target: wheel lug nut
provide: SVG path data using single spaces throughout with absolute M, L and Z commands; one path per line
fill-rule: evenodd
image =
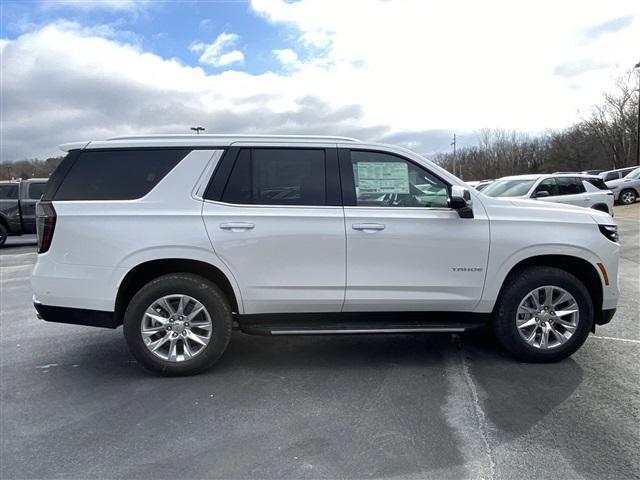
M 173 334 L 173 337 L 177 337 L 178 335 L 177 331 L 176 333 L 175 331 Z
M 184 325 L 186 326 L 184 327 L 189 327 L 190 324 L 187 322 L 186 321 Z
M 172 328 L 169 324 L 166 328 L 168 330 L 172 330 Z
M 185 330 L 183 330 L 182 335 L 185 336 L 187 335 L 187 331 Z

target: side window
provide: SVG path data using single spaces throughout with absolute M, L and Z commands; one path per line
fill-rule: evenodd
M 619 176 L 618 172 L 611 172 L 607 173 L 604 180 L 606 181 L 610 181 L 619 178 Z
M 558 187 L 558 195 L 573 195 L 583 193 L 586 191 L 579 178 L 571 177 L 557 177 L 556 180 Z
M 321 149 L 244 149 L 240 151 L 221 198 L 222 202 L 238 204 L 273 205 L 312 205 L 321 206 L 326 205 L 326 168 L 325 151 Z
M 608 188 L 602 179 L 598 177 L 591 177 L 586 179 L 586 183 L 587 182 L 601 190 L 608 190 Z
M 38 200 L 42 197 L 43 192 L 46 185 L 46 183 L 30 183 L 29 186 L 28 193 L 28 197 L 29 199 Z
M 9 185 L 0 185 L 0 200 L 14 199 L 18 199 L 18 188 L 16 184 L 11 184 Z
M 82 151 L 76 161 L 72 164 L 54 195 L 54 200 L 128 200 L 140 198 L 147 194 L 173 168 L 191 151 L 187 149 L 161 149 L 147 150 L 139 149 L 137 150 L 93 150 Z
M 558 191 L 558 187 L 555 178 L 547 178 L 540 183 L 536 189 L 536 193 L 543 191 L 549 192 L 549 196 L 555 196 L 559 195 Z
M 448 185 L 424 169 L 404 159 L 385 153 L 352 150 L 351 155 L 357 206 L 404 207 L 423 207 L 448 208 Z

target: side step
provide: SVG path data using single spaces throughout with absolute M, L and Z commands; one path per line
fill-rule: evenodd
M 448 318 L 439 318 L 431 312 L 427 314 L 403 313 L 397 314 L 392 313 L 324 314 L 248 315 L 237 318 L 240 328 L 244 333 L 258 335 L 333 335 L 382 334 L 437 333 L 458 333 L 473 329 L 480 328 L 486 325 L 488 318 L 484 315 L 479 318 L 475 315 L 465 313 L 452 316 L 447 313 Z

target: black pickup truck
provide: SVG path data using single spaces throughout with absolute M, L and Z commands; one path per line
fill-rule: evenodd
M 43 191 L 48 179 L 35 178 L 33 179 L 18 181 L 0 181 L 0 247 L 2 247 L 6 241 L 8 235 L 15 235 L 32 234 L 36 233 L 35 205 L 42 195 Z

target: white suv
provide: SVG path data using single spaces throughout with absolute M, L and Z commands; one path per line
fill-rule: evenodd
M 493 197 L 529 198 L 542 201 L 562 203 L 600 210 L 613 215 L 614 195 L 605 184 L 601 178 L 597 176 L 580 174 L 530 174 L 504 177 L 497 180 L 482 190 L 483 194 Z
M 557 204 L 487 197 L 471 189 L 450 173 L 406 149 L 336 137 L 252 136 L 197 136 L 128 137 L 63 145 L 68 155 L 52 176 L 38 208 L 39 257 L 32 276 L 34 302 L 40 317 L 48 321 L 114 328 L 124 324 L 124 334 L 134 356 L 149 369 L 168 375 L 192 374 L 210 367 L 224 352 L 233 329 L 264 335 L 453 332 L 490 325 L 505 349 L 524 361 L 556 361 L 576 352 L 596 325 L 609 322 L 617 308 L 618 230 L 608 213 Z

